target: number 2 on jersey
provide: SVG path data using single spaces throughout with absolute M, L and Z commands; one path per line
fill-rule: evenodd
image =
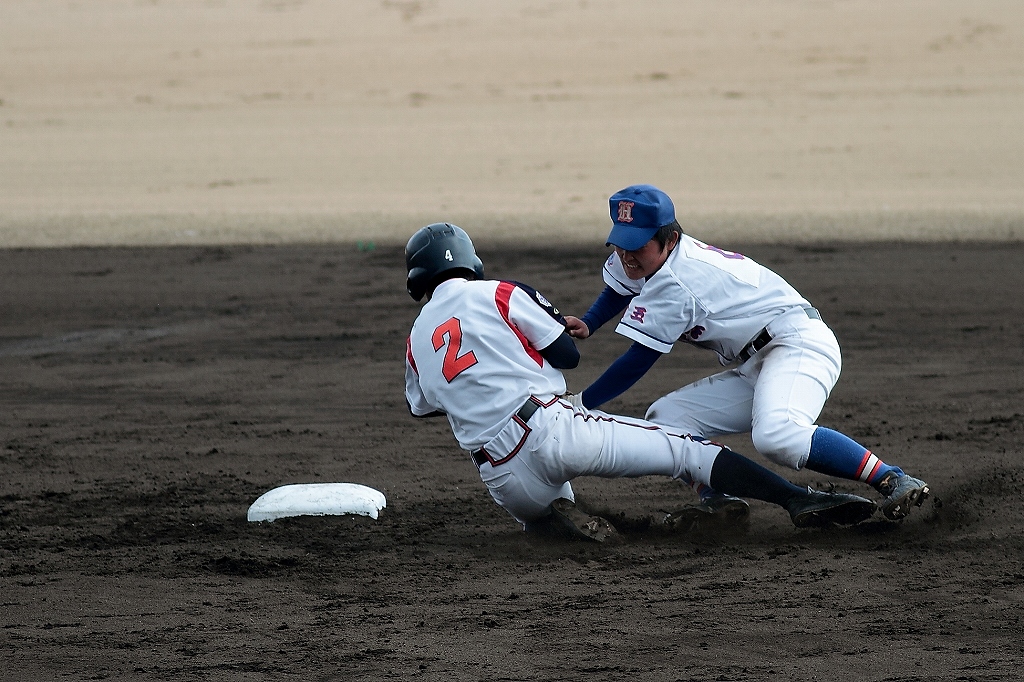
M 447 337 L 447 347 L 442 366 L 442 373 L 447 382 L 451 382 L 454 378 L 467 369 L 477 364 L 478 360 L 472 351 L 459 355 L 461 349 L 462 337 L 461 323 L 458 318 L 452 317 L 437 327 L 434 331 L 431 338 L 435 352 L 439 351 L 446 343 L 445 337 Z

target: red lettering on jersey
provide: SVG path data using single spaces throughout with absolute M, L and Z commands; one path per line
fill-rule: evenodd
M 702 335 L 705 330 L 703 326 L 698 325 L 684 333 L 691 340 L 697 340 Z
M 435 352 L 445 346 L 447 336 L 447 348 L 442 365 L 442 373 L 447 382 L 451 383 L 455 377 L 467 369 L 477 364 L 478 360 L 472 350 L 460 356 L 462 338 L 461 321 L 454 317 L 439 325 L 434 331 L 431 338 Z
M 510 319 L 509 307 L 512 294 L 515 289 L 515 285 L 508 282 L 500 282 L 495 293 L 495 302 L 499 312 L 502 317 L 521 342 L 528 355 L 536 361 L 539 366 L 543 366 L 544 359 L 537 350 L 531 345 L 529 341 L 520 331 Z
M 630 319 L 635 320 L 642 324 L 644 321 L 644 317 L 646 313 L 646 308 L 637 306 L 633 308 Z
M 617 222 L 630 223 L 633 221 L 632 213 L 632 209 L 635 205 L 635 202 L 629 201 L 620 201 L 618 204 Z

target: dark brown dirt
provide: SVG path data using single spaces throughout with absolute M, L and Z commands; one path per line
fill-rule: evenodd
M 932 483 L 935 499 L 901 524 L 877 520 L 843 531 L 801 531 L 777 508 L 754 502 L 749 532 L 730 536 L 661 533 L 644 526 L 647 515 L 693 498 L 670 480 L 580 480 L 575 484 L 581 503 L 611 516 L 627 540 L 614 547 L 528 538 L 491 500 L 442 420 L 417 421 L 407 415 L 403 395 L 403 342 L 418 306 L 405 295 L 401 249 L 349 245 L 248 248 L 0 250 L 0 678 L 7 680 L 81 679 L 426 680 L 1016 680 L 1022 664 L 1024 581 L 1024 244 L 840 244 L 812 246 L 720 245 L 744 251 L 784 275 L 821 309 L 845 349 L 845 371 L 821 419 Z M 489 275 L 529 281 L 568 312 L 580 313 L 598 291 L 603 248 L 515 251 L 484 244 Z M 302 518 L 255 525 L 245 522 L 247 506 L 265 491 L 288 482 L 360 482 L 385 492 L 389 504 L 377 522 L 363 517 Z M 681 346 L 611 410 L 638 415 L 657 396 L 719 367 L 712 356 Z M 580 389 L 626 346 L 609 328 L 581 345 L 585 364 L 570 374 L 570 387 Z M 796 482 L 828 485 L 812 472 L 782 472 Z M 741 437 L 728 443 L 764 463 Z M 871 491 L 840 481 L 839 489 Z

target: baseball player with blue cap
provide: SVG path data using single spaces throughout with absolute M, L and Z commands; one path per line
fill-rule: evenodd
M 610 197 L 611 230 L 606 243 L 614 248 L 603 267 L 605 288 L 582 318 L 565 316 L 570 335 L 583 340 L 621 313 L 616 332 L 634 341 L 627 351 L 581 394 L 581 405 L 593 409 L 625 392 L 679 341 L 713 351 L 728 369 L 695 382 L 656 400 L 644 418 L 704 438 L 749 432 L 755 449 L 774 462 L 797 470 L 806 468 L 830 476 L 864 482 L 880 492 L 882 514 L 891 521 L 903 518 L 930 495 L 928 484 L 889 464 L 850 437 L 815 423 L 841 372 L 841 352 L 835 336 L 816 309 L 779 275 L 741 254 L 720 249 L 682 233 L 670 196 L 650 184 L 628 186 Z M 741 516 L 747 503 L 694 482 L 702 513 Z

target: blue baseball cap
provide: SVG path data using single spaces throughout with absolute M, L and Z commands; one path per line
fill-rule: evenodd
M 675 221 L 674 205 L 669 196 L 654 186 L 647 184 L 630 185 L 609 197 L 610 215 L 613 225 L 605 246 L 613 245 L 628 251 L 639 249 L 655 235 L 658 229 Z

